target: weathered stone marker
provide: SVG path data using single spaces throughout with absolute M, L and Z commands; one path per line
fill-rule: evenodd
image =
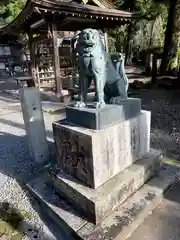
M 41 104 L 39 90 L 34 87 L 29 87 L 27 88 L 20 88 L 19 91 L 20 97 L 23 116 L 25 127 L 26 132 L 28 140 L 30 154 L 34 161 L 38 163 L 39 164 L 44 163 L 49 161 L 49 157 L 48 144 L 46 138 L 44 122 Z

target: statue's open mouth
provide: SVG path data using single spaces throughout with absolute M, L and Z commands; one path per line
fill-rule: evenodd
M 89 47 L 93 47 L 94 45 L 94 43 L 84 43 L 85 46 Z

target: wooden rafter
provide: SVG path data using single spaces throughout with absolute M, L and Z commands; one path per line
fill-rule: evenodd
M 98 6 L 104 8 L 116 9 L 116 6 L 114 4 L 107 0 L 93 0 L 94 3 Z
M 111 1 L 105 0 L 74 0 L 74 2 L 80 3 L 91 4 L 91 2 L 95 4 L 95 5 L 99 7 L 104 8 L 116 9 L 116 7 Z

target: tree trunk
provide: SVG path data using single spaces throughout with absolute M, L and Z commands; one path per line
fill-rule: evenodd
M 172 64 L 178 71 L 179 66 L 178 65 L 179 58 L 178 60 L 179 55 L 178 57 L 178 51 L 180 44 L 180 0 L 176 0 L 176 3 L 173 21 L 174 22 L 174 26 L 172 30 L 172 45 L 171 50 L 172 48 L 171 55 Z
M 132 48 L 131 43 L 133 31 L 133 27 L 131 22 L 128 27 L 127 42 L 126 48 L 125 61 L 125 65 L 131 65 L 132 61 L 131 57 L 132 53 Z
M 156 84 L 157 72 L 157 57 L 155 53 L 153 56 L 152 71 L 152 78 L 151 82 L 153 85 Z
M 168 19 L 165 37 L 164 51 L 163 53 L 161 66 L 160 70 L 161 74 L 162 74 L 168 70 L 170 68 L 172 69 L 173 65 L 177 67 L 177 54 L 179 45 L 180 29 L 180 0 L 172 0 L 174 1 L 170 1 L 169 11 L 168 15 Z
M 153 72 L 151 71 L 153 70 L 151 64 L 151 54 L 148 54 L 147 59 L 147 63 L 145 67 L 145 73 L 148 75 Z M 153 33 L 154 27 L 156 20 L 156 19 L 152 21 L 151 29 L 150 33 L 149 46 L 149 50 L 151 48 L 153 39 Z
M 131 58 L 132 54 L 132 44 L 133 28 L 133 24 L 132 22 L 128 25 L 127 42 L 125 54 L 125 64 L 126 64 L 130 65 L 132 60 Z M 136 1 L 138 0 L 131 0 L 129 4 L 129 11 L 134 12 L 136 8 Z

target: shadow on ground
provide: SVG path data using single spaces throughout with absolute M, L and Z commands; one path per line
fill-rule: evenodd
M 26 136 L 19 136 L 3 133 L 5 132 L 0 132 L 0 181 L 3 185 L 4 176 L 11 178 L 16 180 L 20 186 L 20 188 L 24 191 L 26 196 L 30 200 L 31 205 L 38 214 L 42 220 L 55 236 L 57 235 L 57 240 L 64 239 L 61 236 L 61 231 L 52 223 L 48 217 L 46 217 L 46 213 L 42 212 L 38 204 L 26 189 L 25 185 L 28 181 L 33 179 L 40 173 L 43 167 L 46 164 L 37 166 L 37 164 L 33 162 L 29 155 L 28 146 Z M 31 214 L 30 212 L 27 212 L 25 216 L 20 212 L 16 209 L 12 207 L 8 201 L 7 201 L 0 203 L 0 222 L 3 219 L 3 226 L 7 227 L 8 226 L 11 231 L 16 230 L 15 232 L 21 236 L 23 232 L 26 236 L 38 234 L 45 234 L 41 229 L 37 229 L 37 226 L 33 226 L 29 223 L 25 222 L 23 227 L 23 231 L 20 231 L 17 225 L 25 219 L 28 220 L 27 216 Z M 53 143 L 49 142 L 50 158 L 53 162 L 55 152 Z M 10 218 L 6 218 L 6 211 L 1 211 L 7 206 L 12 214 L 8 217 Z M 52 240 L 52 237 L 46 236 L 46 239 L 43 235 L 43 238 L 38 238 L 34 237 L 29 239 L 41 239 Z M 7 226 L 4 223 L 4 219 L 6 223 L 7 221 Z M 24 227 L 27 230 L 24 233 Z M 32 231 L 27 229 L 34 229 Z M 12 222 L 10 221 L 12 217 Z M 1 223 L 0 228 L 1 230 Z
M 0 78 L 0 89 L 1 91 L 6 90 L 13 90 L 18 89 L 17 83 L 15 79 L 11 78 Z
M 27 138 L 24 131 L 24 124 L 22 124 L 22 117 L 20 113 L 20 108 L 16 109 L 16 105 L 19 101 L 18 99 L 4 92 L 0 92 L 0 108 L 2 109 L 0 119 L 1 128 L 0 131 L 0 183 L 2 187 L 1 191 L 1 199 L 3 205 L 8 203 L 16 218 L 22 221 L 22 219 L 17 209 L 13 208 L 10 204 L 18 199 L 21 201 L 21 194 L 19 197 L 18 195 L 22 190 L 27 199 L 29 200 L 30 204 L 38 214 L 41 219 L 46 225 L 53 234 L 58 240 L 64 239 L 61 235 L 61 233 L 57 227 L 46 217 L 46 213 L 42 212 L 39 206 L 32 196 L 26 190 L 25 184 L 30 180 L 36 177 L 41 170 L 42 170 L 44 165 L 37 166 L 30 157 L 29 152 Z M 35 239 L 30 236 L 38 231 L 37 226 L 31 226 L 31 223 L 27 222 L 24 222 L 23 230 L 25 228 L 27 231 L 18 231 L 21 236 L 22 232 L 31 239 Z M 55 159 L 55 150 L 53 142 L 48 142 L 50 156 L 50 160 L 52 163 Z M 48 233 L 42 238 L 36 238 L 36 239 L 53 240 L 52 236 L 48 236 L 49 231 L 45 231 Z M 52 139 L 53 134 L 50 130 L 46 132 L 48 138 Z M 24 206 L 25 200 L 22 199 L 23 203 L 22 209 L 26 209 L 26 206 Z M 27 230 L 29 227 L 33 228 L 33 232 Z M 10 198 L 16 198 L 12 201 L 8 201 L 10 195 Z M 16 114 L 14 116 L 12 113 L 12 108 Z M 14 194 L 11 193 L 14 186 Z M 17 192 L 15 188 L 19 185 Z M 0 222 L 2 217 L 0 212 Z M 17 182 L 15 186 L 13 182 Z M 8 184 L 12 185 L 8 188 Z M 14 226 L 10 226 L 11 230 Z M 12 224 L 7 223 L 8 226 Z M 52 120 L 50 119 L 50 125 Z M 5 188 L 3 186 L 7 185 Z M 25 218 L 27 219 L 27 215 Z
M 29 153 L 28 144 L 26 136 L 18 136 L 1 132 L 0 133 L 0 160 L 1 158 L 0 165 L 0 172 L 5 174 L 6 175 L 16 179 L 19 181 L 27 182 L 29 180 L 43 167 L 43 165 L 37 165 L 30 156 Z M 50 157 L 51 161 L 53 162 L 55 158 L 55 148 L 53 143 L 52 142 L 48 142 Z

